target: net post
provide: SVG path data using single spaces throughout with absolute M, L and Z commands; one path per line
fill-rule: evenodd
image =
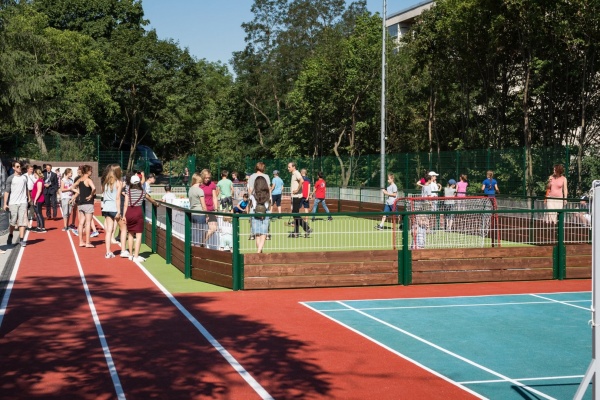
M 566 277 L 566 249 L 564 241 L 565 228 L 564 226 L 565 212 L 560 212 L 558 213 L 557 250 L 558 274 L 558 280 L 564 280 Z
M 172 208 L 168 206 L 166 208 L 166 249 L 165 262 L 170 265 L 172 261 Z
M 408 214 L 403 214 L 402 217 L 402 279 L 402 284 L 406 286 L 412 284 L 412 260 L 408 237 L 409 237 L 409 230 L 408 232 L 409 221 Z
M 185 231 L 184 238 L 185 238 L 184 253 L 184 273 L 185 279 L 191 278 L 191 259 L 192 225 L 192 215 L 190 211 L 185 211 L 185 223 L 184 227 Z
M 151 249 L 152 253 L 157 253 L 157 216 L 158 206 L 153 203 L 151 211 L 152 213 L 151 217 L 152 219 L 151 242 Z
M 239 235 L 240 231 L 239 226 L 239 217 L 234 214 L 232 224 L 232 239 L 233 241 L 232 246 L 233 250 L 232 257 L 232 275 L 233 285 L 232 289 L 235 291 L 244 289 L 244 271 L 243 262 L 244 264 L 243 256 L 240 252 L 240 244 Z

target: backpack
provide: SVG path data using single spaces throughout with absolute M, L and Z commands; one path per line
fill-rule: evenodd
M 253 196 L 255 205 L 254 210 L 255 213 L 260 214 L 266 214 L 268 210 L 266 204 L 269 199 L 270 198 L 267 198 L 267 202 L 259 203 L 257 198 L 255 197 L 257 196 Z M 265 182 L 265 186 L 266 185 L 266 181 L 264 177 L 262 176 L 258 176 L 255 182 L 261 179 Z

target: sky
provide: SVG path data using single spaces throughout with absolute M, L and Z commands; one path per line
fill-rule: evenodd
M 190 53 L 197 58 L 213 62 L 220 61 L 224 64 L 228 64 L 233 52 L 245 49 L 245 34 L 241 26 L 242 23 L 252 21 L 253 15 L 250 10 L 254 0 L 142 0 L 145 17 L 150 21 L 149 28 L 155 29 L 160 39 L 172 39 L 179 43 L 180 47 L 189 49 Z M 396 12 L 420 2 L 420 0 L 387 0 L 387 15 Z M 367 9 L 373 13 L 383 11 L 383 0 L 367 0 Z

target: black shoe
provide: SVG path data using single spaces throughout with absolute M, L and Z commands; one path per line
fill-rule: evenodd
M 384 228 L 380 225 L 376 225 L 375 229 L 379 230 L 383 230 Z
M 333 221 L 333 217 L 332 219 L 331 217 L 327 219 L 328 222 L 332 222 Z
M 255 240 L 255 236 L 254 235 L 250 235 L 248 240 Z
M 47 230 L 44 228 L 37 228 L 37 232 L 40 233 L 47 233 Z
M 12 244 L 13 234 L 11 233 L 10 232 L 7 238 L 7 245 L 8 245 Z
M 311 222 L 315 222 L 316 219 L 315 218 L 311 218 Z
M 289 238 L 298 238 L 299 236 L 298 234 L 292 233 L 293 234 L 289 234 L 288 237 Z
M 266 240 L 271 240 L 271 235 L 269 234 L 266 235 Z

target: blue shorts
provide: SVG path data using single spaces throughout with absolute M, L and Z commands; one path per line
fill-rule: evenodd
M 310 208 L 309 204 L 309 200 L 308 199 L 303 197 L 300 204 L 301 208 L 306 208 L 306 209 Z
M 392 212 L 393 210 L 393 205 L 385 204 L 385 206 L 383 212 Z
M 269 228 L 269 223 L 270 219 L 271 218 L 268 217 L 264 218 L 252 218 L 251 220 L 251 224 L 252 234 L 257 235 L 264 235 L 268 234 Z
M 273 204 L 279 207 L 281 204 L 282 194 L 273 194 L 272 196 Z

